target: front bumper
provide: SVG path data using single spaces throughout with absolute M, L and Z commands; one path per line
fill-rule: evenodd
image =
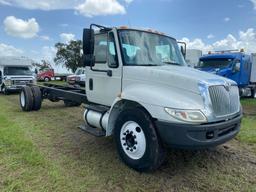
M 242 117 L 241 113 L 240 115 L 234 118 L 227 121 L 215 123 L 205 124 L 200 125 L 188 124 L 175 124 L 167 122 L 157 121 L 156 122 L 157 131 L 163 143 L 171 147 L 177 148 L 188 149 L 201 149 L 213 147 L 224 143 L 234 138 L 239 131 Z
M 9 91 L 19 91 L 25 86 L 27 85 L 13 85 L 11 86 L 6 86 L 6 89 Z

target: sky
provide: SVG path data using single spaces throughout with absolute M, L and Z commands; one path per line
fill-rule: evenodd
M 148 28 L 158 30 L 175 38 L 186 42 L 189 48 L 201 49 L 205 52 L 213 50 L 239 49 L 244 48 L 247 53 L 256 52 L 256 0 L 72 0 L 0 0 L 0 56 L 7 55 L 15 55 L 26 56 L 39 61 L 42 59 L 52 61 L 56 52 L 54 45 L 58 42 L 69 42 L 70 40 L 81 39 L 83 28 L 89 27 L 90 23 L 95 23 L 108 26 L 127 26 L 139 28 Z

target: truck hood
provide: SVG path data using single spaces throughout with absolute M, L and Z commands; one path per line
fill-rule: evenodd
M 209 67 L 207 68 L 198 68 L 199 70 L 214 74 L 219 75 L 224 77 L 230 75 L 228 74 L 232 73 L 232 69 L 230 67 L 224 68 L 215 68 Z
M 141 66 L 137 67 L 131 66 L 125 66 L 124 73 L 124 77 L 123 75 L 124 80 L 127 78 L 134 81 L 138 81 L 149 84 L 159 84 L 170 87 L 174 87 L 178 89 L 182 89 L 188 91 L 198 94 L 200 94 L 198 86 L 199 83 L 204 83 L 209 85 L 218 83 L 219 84 L 224 84 L 228 83 L 232 84 L 236 84 L 235 82 L 226 78 L 222 77 L 209 73 L 185 66 L 167 65 L 161 66 Z

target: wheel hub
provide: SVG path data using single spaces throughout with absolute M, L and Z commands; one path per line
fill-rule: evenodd
M 122 126 L 120 134 L 121 144 L 124 151 L 129 157 L 133 159 L 137 159 L 141 158 L 144 154 L 146 149 L 146 141 L 144 133 L 140 127 L 136 122 L 130 121 L 128 122 L 127 122 Z

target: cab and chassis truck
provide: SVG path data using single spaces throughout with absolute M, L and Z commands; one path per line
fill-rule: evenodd
M 84 102 L 85 108 L 83 116 L 85 123 L 80 128 L 91 134 L 104 137 L 113 135 L 119 155 L 125 164 L 138 171 L 150 171 L 158 168 L 164 160 L 167 147 L 187 149 L 200 149 L 211 148 L 231 140 L 239 132 L 242 114 L 237 84 L 231 80 L 218 76 L 187 67 L 182 54 L 185 51 L 179 48 L 177 41 L 173 38 L 158 32 L 120 27 L 109 28 L 92 23 L 88 29 L 84 29 L 83 42 L 84 63 L 87 77 L 85 90 L 63 86 L 46 84 L 42 86 L 31 85 L 24 87 L 20 95 L 20 107 L 25 111 L 39 110 L 43 99 L 48 99 L 54 102 L 61 100 L 68 106 L 77 106 Z

